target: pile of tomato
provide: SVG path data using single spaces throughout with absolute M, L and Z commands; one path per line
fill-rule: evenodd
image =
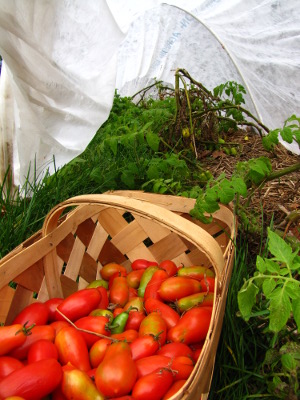
M 171 260 L 162 261 L 159 265 L 155 262 L 139 259 L 132 262 L 130 273 L 122 265 L 112 262 L 104 266 L 100 271 L 101 278 L 92 282 L 84 289 L 79 290 L 65 298 L 53 298 L 44 302 L 36 301 L 23 309 L 10 325 L 0 326 L 0 400 L 6 399 L 15 400 L 19 399 L 34 400 L 44 399 L 63 400 L 69 399 L 92 400 L 116 399 L 121 400 L 167 400 L 182 387 L 190 375 L 199 356 L 208 331 L 212 312 L 214 293 L 214 272 L 202 266 L 178 266 Z

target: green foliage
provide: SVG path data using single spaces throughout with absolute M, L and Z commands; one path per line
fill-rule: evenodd
M 264 146 L 268 151 L 273 149 L 279 142 L 279 136 L 288 143 L 297 142 L 300 146 L 300 118 L 293 115 L 287 119 L 284 124 L 283 128 L 270 131 L 267 135 L 263 137 L 262 142 Z
M 291 247 L 280 236 L 273 232 L 268 227 L 268 248 L 273 257 L 264 259 L 260 256 L 257 257 L 256 266 L 257 270 L 252 278 L 245 282 L 238 294 L 239 308 L 242 316 L 245 320 L 249 320 L 253 308 L 256 302 L 258 293 L 262 293 L 265 299 L 264 305 L 268 311 L 269 326 L 269 330 L 277 333 L 285 327 L 292 314 L 298 330 L 300 327 L 300 320 L 299 316 L 300 304 L 300 283 L 296 277 L 300 271 L 300 258 L 298 254 L 300 246 L 297 250 L 293 252 Z
M 300 359 L 300 344 L 293 332 L 299 331 L 300 325 L 300 283 L 298 278 L 300 270 L 299 246 L 297 250 L 293 251 L 290 245 L 268 227 L 268 249 L 270 257 L 257 256 L 256 269 L 252 277 L 245 281 L 238 293 L 238 304 L 240 313 L 244 320 L 248 321 L 259 316 L 264 326 L 262 333 L 267 336 L 271 335 L 270 347 L 266 352 L 262 367 L 265 371 L 268 391 L 277 398 L 297 398 L 299 394 Z

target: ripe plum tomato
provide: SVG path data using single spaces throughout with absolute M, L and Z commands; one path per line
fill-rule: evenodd
M 58 361 L 54 359 L 48 359 L 35 362 L 24 366 L 16 370 L 3 379 L 0 383 L 0 398 L 5 399 L 10 396 L 18 396 L 26 398 L 24 399 L 36 400 L 40 400 L 52 392 L 59 384 L 62 378 L 62 368 Z
M 26 336 L 26 339 L 23 344 L 17 347 L 8 354 L 11 356 L 17 358 L 21 360 L 25 360 L 27 358 L 28 352 L 33 343 L 34 343 L 39 340 L 44 339 L 54 342 L 55 334 L 55 329 L 50 325 L 37 325 L 30 329 L 30 334 Z
M 150 335 L 146 335 L 138 337 L 131 343 L 130 344 L 132 355 L 133 360 L 135 360 L 149 356 L 155 354 L 159 348 L 159 342 L 158 339 L 160 338 L 155 336 L 151 334 Z
M 125 274 L 127 273 L 126 268 L 122 265 L 112 262 L 103 266 L 99 271 L 102 278 L 108 282 L 111 276 L 115 274 L 116 272 L 125 273 Z
M 132 395 L 135 400 L 161 400 L 162 398 L 169 389 L 173 383 L 173 374 L 170 368 L 159 368 L 149 374 L 138 379 L 135 384 L 132 391 Z
M 97 368 L 95 375 L 95 382 L 98 389 L 105 397 L 115 397 L 129 395 L 137 378 L 137 371 L 135 363 L 132 358 L 131 351 L 129 344 L 125 342 L 113 342 L 107 349 L 103 360 Z
M 61 298 L 51 298 L 44 303 L 47 307 L 49 312 L 48 321 L 48 322 L 52 322 L 56 320 L 56 309 L 61 302 L 65 299 Z
M 186 381 L 187 380 L 177 380 L 176 382 L 175 380 L 170 388 L 163 397 L 162 400 L 167 400 L 169 399 L 175 394 L 182 388 Z
M 154 261 L 150 261 L 145 259 L 137 259 L 133 261 L 131 265 L 132 270 L 136 270 L 145 269 L 149 267 L 150 266 L 158 266 L 158 263 Z
M 91 369 L 88 350 L 87 345 L 82 335 L 76 328 L 70 326 L 61 329 L 57 335 L 54 342 L 57 348 L 58 352 L 58 359 L 63 366 L 69 362 L 75 367 L 83 371 L 87 371 Z
M 160 296 L 164 301 L 173 302 L 189 295 L 200 292 L 202 288 L 200 282 L 194 279 L 188 277 L 172 276 L 165 280 L 161 285 L 158 291 Z
M 179 380 L 188 379 L 188 378 L 193 370 L 194 366 L 194 362 L 192 358 L 184 356 L 179 356 L 172 359 L 172 363 L 171 366 L 172 370 L 176 371 L 174 377 L 174 381 Z
M 137 370 L 137 374 L 138 378 L 139 378 L 153 372 L 154 371 L 159 368 L 170 368 L 172 360 L 172 358 L 166 356 L 154 354 L 154 355 L 141 358 L 135 361 L 135 363 Z
M 137 333 L 139 332 L 134 329 L 128 329 L 121 333 L 116 333 L 111 335 L 111 338 L 120 341 L 125 341 L 128 343 L 130 343 L 137 338 L 139 334 Z
M 89 351 L 89 357 L 91 365 L 93 368 L 97 368 L 103 359 L 108 346 L 113 342 L 109 339 L 102 338 L 104 339 L 100 339 L 93 344 Z
M 12 372 L 24 366 L 24 364 L 19 360 L 15 358 L 8 356 L 4 356 L 0 357 L 0 381 L 7 376 Z
M 195 307 L 183 314 L 178 323 L 168 331 L 167 340 L 173 342 L 180 342 L 184 343 L 188 345 L 202 341 L 206 336 L 208 331 L 211 318 L 212 311 L 212 307 Z
M 156 312 L 152 312 L 146 316 L 142 321 L 140 325 L 139 332 L 138 331 L 139 336 L 142 336 L 151 334 L 159 337 L 159 344 L 162 345 L 166 342 L 167 330 L 167 325 L 160 313 Z
M 169 260 L 163 260 L 163 261 L 159 263 L 159 268 L 161 268 L 165 270 L 168 274 L 169 277 L 173 276 L 178 273 L 177 272 L 178 269 L 176 265 L 173 261 Z
M 75 292 L 70 295 L 64 299 L 62 303 L 58 305 L 56 313 L 56 320 L 65 320 L 64 315 L 73 322 L 84 316 L 88 315 L 93 309 L 98 308 L 99 303 L 101 299 L 101 295 L 97 288 L 92 288 L 88 289 L 82 289 Z
M 158 312 L 162 317 L 165 321 L 168 329 L 176 325 L 180 318 L 180 316 L 175 310 L 165 303 L 157 299 L 151 298 L 149 298 L 145 301 L 144 306 L 147 313 L 156 312 Z
M 160 297 L 158 293 L 158 289 L 159 289 L 163 281 L 167 279 L 169 276 L 167 272 L 163 269 L 159 269 L 155 271 L 150 280 L 147 284 L 144 293 L 144 300 L 146 300 L 149 298 L 159 299 L 160 301 Z
M 193 350 L 187 345 L 183 343 L 177 342 L 170 342 L 168 343 L 167 343 L 158 350 L 157 354 L 167 356 L 172 358 L 180 356 L 192 357 L 193 355 Z
M 4 326 L 0 326 L 0 356 L 7 354 L 24 343 L 27 337 L 22 325 L 20 324 L 14 324 L 12 325 Z
M 104 400 L 104 396 L 99 392 L 94 383 L 87 373 L 77 369 L 71 370 L 65 370 L 63 373 L 62 383 L 61 384 L 62 392 L 67 399 L 88 400 Z
M 50 341 L 45 339 L 42 339 L 37 341 L 31 345 L 28 352 L 27 359 L 28 363 L 32 363 L 41 360 L 46 359 L 53 358 L 57 360 L 58 358 L 58 352 L 56 347 L 54 343 Z
M 15 318 L 12 323 L 13 324 L 19 324 L 23 325 L 27 323 L 27 326 L 31 326 L 32 324 L 39 325 L 45 325 L 48 321 L 49 314 L 49 310 L 46 304 L 38 301 L 35 302 L 25 307 Z
M 144 270 L 142 269 L 138 270 L 134 270 L 128 273 L 127 276 L 128 285 L 133 288 L 137 289 L 138 288 L 140 283 L 141 277 L 143 274 Z
M 109 299 L 111 303 L 116 304 L 122 307 L 128 302 L 129 296 L 129 286 L 126 277 L 122 276 L 121 276 L 114 278 L 109 294 Z
M 205 289 L 210 292 L 214 292 L 215 284 L 215 279 L 216 278 L 212 277 L 205 276 L 200 282 L 202 286 L 203 290 L 205 290 Z
M 97 333 L 94 334 L 81 331 L 80 332 L 84 339 L 88 348 L 90 348 L 100 337 L 95 334 L 98 334 L 99 335 L 110 336 L 110 332 L 107 327 L 109 322 L 109 318 L 104 316 L 87 316 L 77 320 L 75 323 L 76 327 L 85 330 Z

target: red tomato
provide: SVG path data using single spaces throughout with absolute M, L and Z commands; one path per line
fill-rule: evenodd
M 41 339 L 32 344 L 28 352 L 27 359 L 28 363 L 32 363 L 41 360 L 46 359 L 53 358 L 57 360 L 58 358 L 58 352 L 56 347 L 54 343 L 50 341 L 45 339 Z
M 153 372 L 154 371 L 159 368 L 170 368 L 172 360 L 172 358 L 165 356 L 156 354 L 151 356 L 146 357 L 136 360 L 135 363 L 137 370 L 137 374 L 138 378 L 139 378 Z
M 131 329 L 127 330 L 123 331 L 125 332 L 113 334 L 111 336 L 112 339 L 115 339 L 119 341 L 125 341 L 128 343 L 130 343 L 137 338 L 139 334 L 137 333 L 139 332 L 134 329 Z
M 171 370 L 166 368 L 159 368 L 149 374 L 138 379 L 134 386 L 132 391 L 132 395 L 135 400 L 161 400 L 161 399 L 169 389 L 173 383 L 173 375 Z
M 53 298 L 48 300 L 44 303 L 47 307 L 49 312 L 48 321 L 48 322 L 52 322 L 56 320 L 55 315 L 56 317 L 56 308 L 57 308 L 59 304 L 61 304 L 64 299 L 62 298 Z
M 70 326 L 64 328 L 60 330 L 55 339 L 55 344 L 57 348 L 58 352 L 58 358 L 62 365 L 66 364 L 69 362 L 75 367 L 83 371 L 87 371 L 91 369 L 88 350 L 86 343 L 82 335 L 76 328 Z
M 142 311 L 130 311 L 129 314 L 129 316 L 125 326 L 125 330 L 129 330 L 133 329 L 137 331 L 138 331 L 142 321 L 145 317 L 145 313 Z
M 107 339 L 103 338 L 105 339 L 100 339 L 94 343 L 90 349 L 89 353 L 89 357 L 91 365 L 93 368 L 97 368 L 100 363 L 103 359 L 108 346 L 113 342 L 109 339 Z
M 104 396 L 99 392 L 92 380 L 87 373 L 82 371 L 78 369 L 74 369 L 72 370 L 68 370 L 63 372 L 63 376 L 61 385 L 62 387 L 62 392 L 66 397 L 67 399 L 86 400 L 104 400 Z
M 108 291 L 105 287 L 99 286 L 97 289 L 101 295 L 101 299 L 96 308 L 99 309 L 107 309 L 107 308 L 109 304 Z
M 116 277 L 113 281 L 109 294 L 109 299 L 111 303 L 116 304 L 122 307 L 128 302 L 129 296 L 129 288 L 128 283 L 126 277 L 120 276 L 121 277 Z
M 114 397 L 127 395 L 130 393 L 137 378 L 137 372 L 135 364 L 132 358 L 131 351 L 129 344 L 125 342 L 114 342 L 108 347 L 103 360 L 97 368 L 95 376 L 95 382 L 98 389 L 104 396 L 110 397 Z
M 64 327 L 72 326 L 66 321 L 55 321 L 51 323 L 50 322 L 50 326 L 52 326 L 54 328 L 55 332 L 55 336 L 57 335 L 60 330 Z
M 19 360 L 15 358 L 8 356 L 3 356 L 1 357 L 0 358 L 0 381 L 5 377 L 9 375 L 12 372 L 24 366 L 24 364 Z
M 114 279 L 121 276 L 125 277 L 127 276 L 127 272 L 126 270 L 124 271 L 118 271 L 113 274 L 109 279 L 108 284 L 108 290 L 110 290 Z
M 163 269 L 157 269 L 159 270 L 155 271 L 150 280 L 146 286 L 144 294 L 144 300 L 147 300 L 148 298 L 152 298 L 160 300 L 161 299 L 159 295 L 158 291 L 163 281 L 165 281 L 169 276 L 167 272 Z
M 128 300 L 129 300 L 133 298 L 138 296 L 138 290 L 129 286 L 129 295 Z
M 23 398 L 25 397 L 15 396 L 10 396 L 5 399 L 6 400 L 27 400 Z
M 177 274 L 178 269 L 176 265 L 173 261 L 169 260 L 164 260 L 159 264 L 159 268 L 161 268 L 165 270 L 168 274 L 170 276 L 175 276 L 173 275 Z
M 127 272 L 125 267 L 119 264 L 112 262 L 111 262 L 102 267 L 99 272 L 101 276 L 104 280 L 109 281 L 110 277 L 117 272 L 125 273 Z
M 171 343 L 167 343 L 158 350 L 157 354 L 167 356 L 172 358 L 180 356 L 192 357 L 193 355 L 193 350 L 187 345 L 183 343 L 175 342 L 169 342 Z
M 124 311 L 126 311 L 130 308 L 133 308 L 137 310 L 135 311 L 144 311 L 144 302 L 142 297 L 139 297 L 137 296 L 132 298 L 125 304 L 124 309 Z
M 163 397 L 162 400 L 167 400 L 169 399 L 175 394 L 182 388 L 186 381 L 187 380 L 178 380 L 174 382 L 170 388 L 167 392 Z
M 134 341 L 130 343 L 130 346 L 133 360 L 135 360 L 149 356 L 155 354 L 159 348 L 159 344 L 158 337 L 151 335 L 145 335 L 143 336 L 137 337 Z
M 158 266 L 158 263 L 154 261 L 151 261 L 143 259 L 137 259 L 133 261 L 131 265 L 132 270 L 136 270 L 145 269 L 149 267 L 150 266 Z
M 56 359 L 48 359 L 47 360 L 43 360 L 30 364 L 14 371 L 0 382 L 0 398 L 5 399 L 10 396 L 18 396 L 33 400 L 39 400 L 51 393 L 59 384 L 62 378 L 62 368 Z
M 73 322 L 80 318 L 85 316 L 89 314 L 93 309 L 98 308 L 98 305 L 101 299 L 101 294 L 97 288 L 92 288 L 88 289 L 83 289 L 73 293 L 63 300 L 63 302 L 57 307 L 56 316 L 56 320 L 65 320 L 64 316 Z M 60 314 L 61 312 L 63 315 Z
M 114 397 L 113 400 L 134 400 L 134 399 L 133 397 L 129 395 L 125 395 L 125 396 L 118 397 Z
M 43 325 L 47 324 L 49 315 L 49 311 L 48 307 L 44 303 L 37 301 L 25 307 L 16 317 L 13 321 L 12 324 L 19 324 L 23 325 L 27 323 L 27 327 L 31 326 L 32 324 L 39 325 Z
M 184 356 L 177 356 L 179 357 L 175 357 L 172 361 L 171 367 L 174 372 L 175 372 L 174 378 L 175 382 L 177 380 L 189 379 L 188 378 L 193 370 L 194 366 L 194 362 L 192 358 Z
M 206 337 L 208 331 L 211 318 L 212 311 L 212 307 L 195 307 L 183 314 L 178 323 L 172 328 L 168 332 L 167 337 L 169 341 L 177 342 L 181 342 L 187 344 L 198 343 Z
M 177 324 L 180 319 L 180 315 L 172 308 L 168 305 L 158 299 L 150 298 L 145 301 L 145 302 L 144 306 L 147 313 L 156 312 L 158 312 L 162 317 L 165 321 L 168 329 L 169 329 Z
M 29 349 L 32 345 L 34 343 L 42 339 L 45 339 L 49 341 L 53 342 L 55 337 L 55 329 L 50 325 L 35 325 L 30 331 L 30 333 L 26 338 L 25 342 L 21 345 L 16 348 L 12 351 L 11 351 L 9 355 L 18 359 L 23 360 L 27 357 Z
M 174 302 L 179 299 L 195 293 L 201 292 L 202 288 L 200 282 L 194 279 L 187 277 L 172 276 L 165 280 L 161 285 L 158 291 L 161 298 L 165 301 Z
M 195 363 L 196 363 L 202 351 L 202 348 L 198 348 L 194 350 L 193 355 L 192 357 Z
M 26 334 L 26 330 L 22 329 L 25 328 L 20 324 L 15 324 L 11 325 L 5 326 L 0 326 L 0 356 L 7 354 L 14 349 L 18 347 L 24 343 L 27 337 Z
M 76 327 L 85 330 L 97 333 L 95 334 L 89 333 L 81 331 L 80 332 L 84 339 L 89 349 L 95 342 L 99 340 L 100 335 L 105 336 L 110 336 L 110 332 L 108 328 L 109 318 L 102 316 L 87 316 L 77 320 L 75 323 Z
M 141 270 L 134 270 L 128 273 L 127 276 L 128 285 L 133 288 L 137 289 L 138 288 L 140 283 L 141 277 L 143 275 L 144 269 L 139 269 Z
M 162 345 L 166 342 L 167 329 L 167 325 L 165 321 L 162 317 L 160 313 L 156 312 L 152 312 L 146 316 L 142 321 L 140 325 L 139 332 L 138 331 L 139 336 L 142 336 L 150 334 L 157 336 L 159 335 L 159 344 Z
M 204 291 L 205 288 L 208 292 L 214 292 L 215 284 L 215 278 L 205 276 L 200 282 Z

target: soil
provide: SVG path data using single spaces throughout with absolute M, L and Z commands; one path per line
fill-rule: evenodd
M 300 170 L 299 170 L 275 180 L 268 182 L 254 194 L 251 204 L 251 208 L 254 214 L 263 216 L 263 226 L 266 227 L 272 224 L 275 229 L 284 236 L 291 237 L 293 242 L 297 243 L 300 239 Z M 199 154 L 200 159 L 212 173 L 215 178 L 223 172 L 230 177 L 237 162 L 244 161 L 254 158 L 265 156 L 269 158 L 271 162 L 273 171 L 275 172 L 295 164 L 300 163 L 300 156 L 289 151 L 281 144 L 276 147 L 273 152 L 269 152 L 264 149 L 260 136 L 251 130 L 243 130 L 226 135 L 226 143 L 237 143 L 239 150 L 236 156 L 228 155 L 223 151 L 204 152 Z M 260 242 L 261 238 L 261 232 L 258 232 L 257 237 L 253 237 L 253 242 Z

